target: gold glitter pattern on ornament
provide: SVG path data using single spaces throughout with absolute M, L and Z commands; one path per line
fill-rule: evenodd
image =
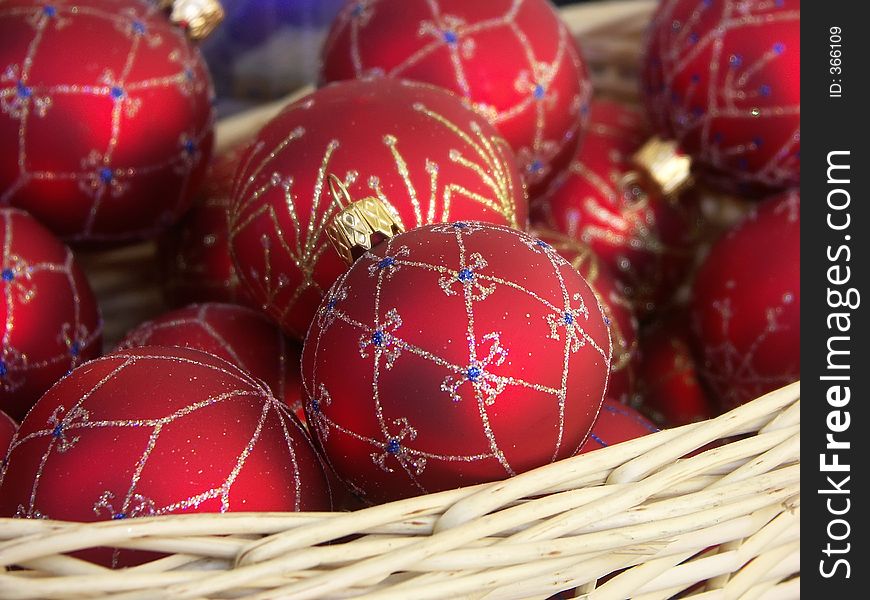
M 551 231 L 533 231 L 532 235 L 545 238 L 542 242 L 547 244 L 569 262 L 573 268 L 583 276 L 594 292 L 609 328 L 612 344 L 611 373 L 617 373 L 627 368 L 638 353 L 639 344 L 635 335 L 629 343 L 618 319 L 613 316 L 611 305 L 624 308 L 630 311 L 635 331 L 637 327 L 632 302 L 615 288 L 606 299 L 600 296 L 596 286 L 602 267 L 589 246 L 580 243 L 570 237 Z
M 62 453 L 72 457 L 78 450 L 77 443 L 92 430 L 112 430 L 122 437 L 125 430 L 150 432 L 141 454 L 136 462 L 126 489 L 106 490 L 93 499 L 93 511 L 96 517 L 119 519 L 137 516 L 166 514 L 196 507 L 204 502 L 217 499 L 220 504 L 220 513 L 232 509 L 232 488 L 262 434 L 267 419 L 276 419 L 282 429 L 294 482 L 295 500 L 294 510 L 300 510 L 301 485 L 294 440 L 290 432 L 296 429 L 297 435 L 306 436 L 303 428 L 291 415 L 288 407 L 274 398 L 264 385 L 227 362 L 223 366 L 178 356 L 133 354 L 107 356 L 90 362 L 96 369 L 106 363 L 116 366 L 85 392 L 68 410 L 60 405 L 52 414 L 44 428 L 14 439 L 4 462 L 4 469 L 0 474 L 1 484 L 14 450 L 26 444 L 38 443 L 46 445 L 30 490 L 28 505 L 20 505 L 15 517 L 28 518 L 51 518 L 39 510 L 40 483 L 43 473 L 55 454 Z M 160 445 L 162 434 L 184 419 L 208 419 L 207 408 L 224 403 L 238 403 L 260 406 L 260 414 L 248 440 L 225 470 L 218 483 L 191 495 L 160 505 L 140 493 L 137 486 L 150 457 Z M 202 369 L 201 375 L 212 372 L 235 382 L 226 391 L 173 410 L 170 414 L 140 419 L 102 419 L 98 410 L 90 410 L 88 399 L 124 371 L 142 362 L 141 368 L 160 368 L 160 362 L 193 365 Z M 112 561 L 117 562 L 117 550 Z
M 732 300 L 743 294 L 751 294 L 752 290 L 739 287 L 734 280 L 726 280 L 725 285 L 726 294 L 712 301 L 712 306 L 719 319 L 718 328 L 713 331 L 717 337 L 721 337 L 722 343 L 712 345 L 706 342 L 703 351 L 705 362 L 703 369 L 705 379 L 724 406 L 734 406 L 795 381 L 799 375 L 799 364 L 793 365 L 791 372 L 779 374 L 764 374 L 756 365 L 757 353 L 770 337 L 790 330 L 789 325 L 782 322 L 782 313 L 800 297 L 800 289 L 785 291 L 776 303 L 764 308 L 765 325 L 755 336 L 748 345 L 744 342 L 736 342 L 732 336 L 745 335 L 741 331 L 733 332 L 734 311 Z M 776 201 L 773 214 L 781 215 L 785 213 L 787 222 L 799 225 L 800 197 L 798 191 L 791 191 Z M 747 219 L 754 219 L 756 214 L 751 212 Z M 696 331 L 701 327 L 696 323 Z
M 331 320 L 306 342 L 313 345 L 315 357 L 311 383 L 318 390 L 317 405 L 309 404 L 309 413 L 319 429 L 348 436 L 373 446 L 372 460 L 385 471 L 392 472 L 396 464 L 422 493 L 428 492 L 418 478 L 433 461 L 455 462 L 498 461 L 508 476 L 517 474 L 505 456 L 490 422 L 490 409 L 497 410 L 499 397 L 507 388 L 525 388 L 550 396 L 558 408 L 557 434 L 553 454 L 554 461 L 562 450 L 570 355 L 581 345 L 600 356 L 609 371 L 610 349 L 600 346 L 582 327 L 591 316 L 579 295 L 569 294 L 561 269 L 571 267 L 562 257 L 523 232 L 482 223 L 456 223 L 433 226 L 430 231 L 455 236 L 457 257 L 444 259 L 450 266 L 415 260 L 413 255 L 396 259 L 396 264 L 404 268 L 431 272 L 436 278 L 434 283 L 449 297 L 455 297 L 464 304 L 466 319 L 467 362 L 458 364 L 403 339 L 400 327 L 396 326 L 386 333 L 384 327 L 395 323 L 395 308 L 383 309 L 389 298 L 382 295 L 385 273 L 378 271 L 373 303 L 374 323 L 361 322 L 343 310 L 342 301 L 349 292 L 346 272 L 336 283 L 333 290 L 342 290 L 342 300 L 332 300 L 320 306 L 318 319 L 328 312 Z M 478 408 L 483 439 L 488 447 L 486 451 L 461 455 L 438 454 L 413 446 L 418 432 L 406 417 L 386 416 L 380 397 L 379 376 L 382 368 L 392 369 L 403 358 L 393 348 L 433 363 L 448 373 L 439 387 L 447 402 L 475 402 Z M 563 362 L 558 388 L 500 373 L 512 349 L 509 335 L 492 331 L 481 334 L 475 320 L 475 304 L 486 302 L 499 287 L 516 290 L 541 303 L 548 312 L 575 317 L 570 334 L 560 336 L 563 342 Z M 324 332 L 337 321 L 362 332 L 361 341 L 367 343 L 364 358 L 372 362 L 372 395 L 375 413 L 381 432 L 381 438 L 364 436 L 353 430 L 353 424 L 335 422 L 325 411 L 324 398 L 330 398 L 327 386 L 318 379 L 317 355 Z M 529 247 L 530 252 L 543 253 L 562 294 L 558 305 L 516 282 L 486 272 L 486 261 L 477 253 L 467 254 L 465 243 L 467 237 L 488 230 L 507 232 Z M 393 256 L 392 244 L 402 242 L 400 236 L 384 243 L 384 256 Z M 547 319 L 541 319 L 541 338 L 547 337 L 550 327 Z
M 271 165 L 287 148 L 305 143 L 305 129 L 298 126 L 269 152 L 261 141 L 254 148 L 240 172 L 251 174 L 242 181 L 237 181 L 233 196 L 237 199 L 230 213 L 230 240 L 249 228 L 262 227 L 263 221 L 275 232 L 275 236 L 261 235 L 264 271 L 252 269 L 239 274 L 258 290 L 258 298 L 265 298 L 264 307 L 277 321 L 283 322 L 304 292 L 313 289 L 322 296 L 324 292 L 314 276 L 317 263 L 325 251 L 331 251 L 327 232 L 337 208 L 331 200 L 326 178 L 333 172 L 330 166 L 336 154 L 343 151 L 340 140 L 332 139 L 323 150 L 313 191 L 295 189 L 293 178 L 274 171 L 268 181 L 256 188 L 255 183 L 262 173 L 268 173 Z M 430 178 L 425 198 L 411 180 L 407 162 L 402 153 L 400 139 L 392 135 L 383 135 L 380 142 L 389 148 L 394 164 L 384 166 L 384 170 L 393 167 L 404 183 L 407 194 L 401 200 L 410 200 L 415 216 L 414 223 L 405 223 L 383 189 L 377 176 L 372 176 L 367 183 L 374 196 L 381 201 L 395 221 L 404 229 L 449 220 L 453 199 L 461 197 L 484 206 L 503 217 L 514 227 L 518 227 L 510 167 L 497 147 L 505 142 L 486 136 L 477 122 L 470 122 L 471 136 L 455 123 L 421 103 L 415 103 L 412 109 L 456 136 L 457 147 L 449 153 L 449 160 L 473 172 L 489 192 L 486 196 L 439 177 L 440 169 L 437 161 L 425 158 L 425 169 Z M 272 255 L 279 249 L 286 255 L 301 281 L 286 301 L 276 302 L 276 297 L 288 287 L 295 274 L 287 271 L 275 272 L 277 261 Z M 260 202 L 263 195 L 276 188 L 281 190 L 285 198 L 283 211 L 268 202 Z M 310 214 L 300 214 L 297 208 L 297 194 L 311 194 Z M 358 171 L 350 171 L 338 180 L 347 188 L 358 176 Z M 313 106 L 314 100 L 309 99 L 290 107 L 286 110 L 305 110 Z M 289 230 L 282 224 L 289 221 Z
M 691 245 L 686 243 L 681 248 L 666 244 L 659 235 L 660 228 L 653 203 L 667 201 L 662 199 L 655 199 L 643 193 L 634 196 L 631 191 L 621 189 L 618 182 L 622 169 L 613 169 L 608 180 L 603 178 L 578 160 L 574 160 L 569 166 L 568 173 L 584 180 L 596 190 L 596 194 L 581 199 L 582 211 L 590 217 L 585 220 L 581 219 L 579 211 L 569 211 L 567 215 L 568 221 L 565 233 L 578 239 L 587 245 L 604 244 L 623 251 L 616 255 L 615 265 L 618 279 L 626 283 L 633 298 L 649 298 L 660 287 L 663 270 L 659 267 L 644 269 L 645 273 L 655 275 L 653 280 L 646 279 L 632 263 L 631 253 L 641 252 L 654 257 L 660 263 L 673 256 L 687 257 L 691 251 Z M 614 164 L 628 165 L 628 156 L 617 149 L 612 149 Z M 685 214 L 689 211 L 680 204 L 671 204 L 672 209 Z M 688 227 L 697 229 L 697 224 L 690 221 Z M 690 229 L 689 236 L 693 238 L 698 232 Z
M 121 350 L 154 345 L 153 339 L 155 335 L 159 337 L 163 330 L 171 331 L 180 327 L 189 330 L 193 327 L 197 329 L 219 347 L 225 356 L 221 356 L 248 373 L 260 371 L 255 365 L 249 365 L 236 347 L 226 339 L 210 320 L 212 317 L 219 321 L 221 313 L 231 318 L 235 315 L 249 319 L 255 314 L 246 308 L 233 305 L 214 303 L 207 303 L 196 307 L 196 312 L 191 315 L 181 315 L 172 319 L 146 322 L 136 327 L 115 350 Z M 287 368 L 299 368 L 296 364 L 290 365 L 285 339 L 279 328 L 273 326 L 275 343 L 269 346 L 274 349 L 273 359 L 275 360 L 277 377 L 274 382 L 266 382 L 270 387 L 272 394 L 278 399 L 285 399 L 288 391 L 286 388 Z M 301 407 L 303 401 L 300 399 L 290 407 L 295 411 Z M 189 335 L 192 340 L 200 337 L 199 332 Z M 252 318 L 267 319 L 258 313 Z M 189 347 L 197 347 L 190 344 L 185 345 Z
M 468 105 L 498 127 L 530 114 L 534 116 L 535 129 L 531 146 L 516 148 L 516 154 L 528 182 L 537 184 L 550 174 L 549 162 L 580 134 L 586 106 L 592 94 L 591 85 L 580 76 L 581 85 L 568 110 L 574 118 L 572 127 L 558 139 L 546 138 L 547 123 L 559 94 L 551 85 L 560 74 L 567 56 L 574 71 L 582 72 L 582 61 L 566 27 L 559 27 L 553 33 L 558 36 L 558 45 L 551 61 L 540 60 L 526 33 L 517 22 L 517 16 L 526 0 L 514 0 L 506 12 L 499 17 L 470 22 L 442 10 L 439 0 L 423 0 L 431 13 L 431 18 L 418 23 L 417 36 L 424 44 L 404 60 L 387 71 L 382 68 L 364 65 L 361 53 L 360 33 L 370 22 L 378 7 L 378 0 L 363 0 L 349 3 L 339 14 L 324 55 L 328 53 L 333 43 L 345 30 L 349 30 L 351 59 L 357 79 L 373 76 L 406 77 L 406 72 L 439 51 L 447 49 L 454 74 L 455 89 L 465 100 Z M 491 105 L 476 101 L 467 77 L 464 62 L 474 58 L 478 43 L 474 36 L 495 33 L 502 36 L 511 36 L 521 46 L 524 64 L 510 84 L 520 96 L 515 104 L 500 110 Z
M 81 228 L 67 237 L 72 240 L 114 240 L 117 236 L 94 232 L 95 224 L 103 208 L 121 196 L 136 178 L 171 169 L 183 177 L 178 192 L 179 200 L 171 206 L 180 205 L 187 192 L 190 173 L 202 158 L 200 147 L 212 130 L 213 112 L 206 126 L 197 130 L 192 128 L 179 134 L 176 153 L 160 161 L 143 164 L 130 164 L 116 157 L 125 121 L 135 121 L 144 97 L 159 89 L 176 88 L 195 112 L 196 97 L 208 83 L 195 77 L 198 65 L 193 48 L 184 51 L 170 50 L 168 59 L 178 67 L 175 73 L 138 80 L 129 80 L 130 74 L 139 56 L 164 46 L 166 34 L 183 37 L 183 33 L 168 25 L 159 32 L 150 30 L 146 24 L 154 20 L 158 6 L 144 2 L 139 6 L 118 11 L 103 10 L 95 6 L 60 3 L 37 6 L 0 7 L 0 20 L 7 18 L 17 19 L 24 15 L 34 34 L 21 62 L 0 66 L 0 116 L 18 120 L 17 151 L 18 176 L 0 191 L 0 205 L 8 205 L 27 192 L 26 187 L 32 182 L 75 182 L 81 192 L 92 200 L 88 215 L 82 220 Z M 44 118 L 52 110 L 53 98 L 86 97 L 104 98 L 112 102 L 109 118 L 111 125 L 108 141 L 81 158 L 78 170 L 33 169 L 28 144 L 34 122 Z M 47 85 L 31 80 L 35 67 L 52 58 L 39 55 L 40 46 L 49 43 L 51 37 L 78 19 L 107 21 L 130 40 L 122 67 L 118 74 L 107 69 L 92 81 Z M 157 224 L 136 232 L 124 232 L 120 238 L 146 237 L 165 228 L 166 222 L 174 219 L 174 215 L 165 214 Z
M 82 321 L 85 316 L 81 314 L 81 294 L 76 277 L 74 256 L 71 250 L 65 247 L 65 256 L 63 262 L 43 262 L 31 263 L 13 251 L 16 241 L 14 236 L 16 219 L 31 219 L 26 213 L 13 209 L 1 209 L 3 231 L 2 264 L 0 268 L 0 284 L 2 288 L 5 316 L 0 343 L 0 391 L 13 392 L 21 388 L 30 372 L 61 364 L 72 370 L 82 362 L 81 353 L 102 335 L 102 321 L 91 331 Z M 52 276 L 61 278 L 67 282 L 69 297 L 57 299 L 72 306 L 72 321 L 62 322 L 54 340 L 49 338 L 38 344 L 24 332 L 18 336 L 16 313 L 35 300 L 40 292 L 38 282 Z M 25 342 L 32 350 L 44 344 L 50 347 L 53 341 L 64 347 L 62 352 L 36 360 L 29 356 L 27 351 L 15 346 Z
M 772 105 L 768 99 L 778 91 L 757 75 L 786 52 L 795 51 L 776 39 L 771 40 L 769 48 L 754 62 L 749 62 L 740 54 L 726 55 L 725 40 L 728 35 L 741 30 L 754 31 L 767 24 L 800 20 L 800 10 L 784 10 L 778 0 L 724 0 L 714 3 L 708 0 L 700 0 L 689 18 L 682 22 L 671 15 L 681 0 L 667 0 L 660 8 L 651 29 L 656 34 L 650 41 L 650 47 L 655 47 L 656 60 L 655 67 L 660 73 L 661 90 L 651 90 L 651 109 L 654 119 L 660 123 L 667 123 L 679 141 L 697 134 L 700 144 L 696 158 L 724 173 L 737 182 L 758 183 L 779 187 L 793 180 L 794 174 L 799 168 L 799 157 L 795 151 L 799 148 L 800 130 L 799 126 L 758 172 L 744 171 L 745 156 L 771 141 L 757 137 L 750 142 L 728 145 L 721 140 L 721 134 L 713 131 L 714 122 L 719 119 L 754 121 L 762 117 L 779 117 L 800 114 L 800 105 Z M 722 10 L 718 24 L 703 35 L 696 34 L 695 29 L 707 17 L 706 10 Z M 690 79 L 691 83 L 680 96 L 670 93 L 676 80 Z M 709 50 L 712 54 L 705 73 L 696 63 L 696 58 Z M 703 79 L 707 81 L 707 95 L 704 99 L 696 92 Z M 752 105 L 753 100 L 763 104 L 762 108 Z

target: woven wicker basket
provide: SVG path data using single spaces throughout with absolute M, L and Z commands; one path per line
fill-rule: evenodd
M 800 388 L 797 382 L 714 419 L 658 433 L 549 465 L 501 482 L 423 496 L 348 513 L 280 513 L 192 514 L 84 524 L 44 520 L 0 519 L 0 564 L 8 568 L 0 577 L 0 598 L 285 598 L 472 599 L 546 598 L 560 591 L 589 600 L 657 600 L 681 595 L 699 600 L 778 600 L 799 597 Z M 636 70 L 640 36 L 654 2 L 627 0 L 567 9 L 563 15 L 583 42 L 599 91 L 628 100 L 636 96 Z M 111 344 L 128 328 L 162 310 L 153 243 L 82 258 L 105 311 L 107 343 Z M 72 552 L 101 545 L 161 552 L 166 557 L 131 569 L 111 570 L 67 555 Z M 282 102 L 220 123 L 218 140 L 223 146 L 250 135 L 274 114 Z M 713 449 L 692 455 L 713 442 Z

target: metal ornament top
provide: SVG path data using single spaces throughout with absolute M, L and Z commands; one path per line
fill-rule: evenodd
M 206 38 L 223 21 L 225 14 L 222 6 L 218 0 L 159 0 L 159 7 L 164 10 L 171 9 L 170 20 L 175 24 L 183 28 L 192 40 L 200 40 Z
M 403 232 L 404 228 L 390 213 L 379 198 L 371 196 L 353 201 L 346 187 L 333 173 L 328 178 L 331 193 L 339 211 L 325 230 L 339 256 L 349 265 L 353 264 L 358 258 L 382 241 Z
M 634 165 L 656 184 L 661 192 L 665 197 L 673 199 L 693 182 L 691 171 L 692 162 L 691 158 L 680 150 L 677 142 L 670 140 L 665 140 L 654 136 L 636 152 L 632 159 Z

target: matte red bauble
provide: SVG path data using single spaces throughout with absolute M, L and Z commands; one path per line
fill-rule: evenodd
M 641 360 L 639 372 L 641 410 L 664 427 L 680 426 L 714 417 L 714 408 L 702 383 L 699 367 L 692 352 L 692 341 L 689 323 L 685 316 L 681 314 L 669 316 L 641 334 Z
M 365 254 L 334 284 L 313 322 L 302 351 L 307 420 L 339 476 L 369 502 L 378 502 L 500 479 L 573 455 L 584 441 L 601 406 L 611 360 L 609 332 L 592 290 L 569 264 L 548 245 L 514 229 L 476 222 L 458 222 L 428 225 L 396 236 Z
M 282 400 L 298 414 L 302 416 L 301 384 L 299 368 L 301 349 L 297 344 L 289 341 L 274 324 L 259 312 L 238 305 L 207 303 L 170 311 L 131 330 L 119 344 L 117 350 L 147 346 L 180 346 L 200 350 L 227 360 L 266 385 L 277 399 Z
M 781 188 L 800 183 L 800 0 L 778 0 L 766 2 L 733 2 L 729 0 L 675 0 L 660 3 L 648 33 L 643 74 L 643 88 L 648 112 L 660 135 L 677 140 L 683 151 L 691 155 L 699 168 L 723 187 L 747 192 L 760 188 Z
M 593 427 L 589 437 L 577 453 L 582 454 L 601 448 L 627 441 L 652 433 L 659 431 L 656 426 L 636 410 L 611 399 L 607 399 L 602 406 L 601 411 Z
M 98 356 L 101 350 L 102 322 L 97 304 L 88 282 L 68 248 L 30 215 L 18 209 L 0 208 L 0 242 L 2 249 L 2 266 L 0 270 L 0 285 L 4 298 L 0 308 L 0 408 L 20 420 L 41 395 L 67 372 L 82 362 Z
M 174 306 L 181 306 L 194 302 L 228 302 L 256 307 L 256 303 L 240 283 L 229 250 L 229 211 L 234 173 L 245 147 L 243 146 L 225 153 L 214 160 L 210 166 L 201 192 L 192 208 L 178 225 L 160 239 L 160 256 L 164 271 L 163 284 L 164 294 L 168 303 Z
M 274 399 L 266 387 L 230 363 L 209 354 L 186 348 L 149 347 L 118 352 L 82 365 L 43 396 L 21 425 L 20 434 L 12 447 L 0 489 L 0 516 L 68 520 L 88 522 L 174 513 L 209 512 L 330 510 L 330 494 L 320 461 L 302 425 L 284 404 Z M 89 559 L 115 566 L 135 564 L 154 556 L 100 548 L 86 553 Z
M 230 247 L 244 285 L 288 334 L 302 339 L 323 295 L 347 267 L 330 247 L 324 230 L 337 210 L 325 178 L 331 174 L 343 181 L 355 201 L 368 196 L 379 197 L 405 229 L 451 219 L 482 220 L 523 228 L 527 225 L 527 208 L 522 185 L 506 144 L 486 121 L 462 105 L 456 96 L 432 86 L 393 80 L 343 82 L 326 87 L 293 104 L 263 128 L 248 153 L 242 158 L 232 202 Z
M 765 201 L 742 222 L 716 243 L 697 274 L 692 291 L 692 320 L 703 362 L 703 371 L 723 409 L 729 409 L 800 378 L 800 196 L 795 189 Z
M 427 82 L 451 90 L 493 123 L 513 148 L 533 194 L 568 164 L 583 134 L 592 88 L 588 73 L 572 36 L 549 0 L 490 0 L 485 2 L 462 0 L 348 0 L 335 22 L 323 49 L 321 77 L 324 82 L 373 76 L 386 76 Z
M 632 169 L 631 156 L 644 140 L 645 127 L 638 111 L 610 101 L 595 101 L 592 105 L 592 116 L 588 138 L 565 172 L 532 206 L 532 220 L 581 241 L 590 247 L 624 287 L 625 294 L 634 302 L 640 314 L 647 314 L 668 301 L 690 266 L 698 227 L 696 206 L 690 202 L 677 204 L 651 192 L 645 194 L 637 185 L 626 183 L 625 178 Z
M 586 281 L 595 293 L 610 331 L 613 352 L 607 390 L 607 398 L 623 403 L 630 401 L 635 384 L 639 353 L 638 348 L 638 323 L 632 303 L 627 299 L 607 268 L 601 264 L 590 248 L 572 238 L 547 230 L 533 230 L 533 236 L 547 243 L 572 265 Z
M 0 457 L 5 458 L 7 451 L 18 428 L 18 423 L 14 420 L 6 413 L 4 411 L 0 411 Z
M 0 8 L 0 107 L 0 203 L 26 209 L 57 234 L 70 241 L 120 242 L 149 237 L 178 219 L 188 207 L 203 175 L 212 146 L 213 126 L 210 77 L 199 51 L 153 2 L 142 0 L 7 0 Z

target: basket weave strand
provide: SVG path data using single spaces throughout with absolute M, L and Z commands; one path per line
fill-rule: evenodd
M 413 498 L 350 513 L 196 514 L 83 524 L 41 520 L 0 519 L 0 565 L 24 567 L 0 576 L 0 598 L 149 597 L 196 598 L 250 597 L 266 598 L 529 598 L 586 584 L 588 599 L 663 598 L 703 581 L 731 574 L 721 587 L 703 592 L 698 598 L 754 598 L 793 597 L 795 585 L 780 582 L 797 572 L 799 527 L 799 383 L 792 384 L 710 421 L 667 430 L 556 463 L 501 482 Z M 171 553 L 164 559 L 122 571 L 113 571 L 63 554 L 100 545 Z M 714 441 L 750 435 L 686 458 L 680 458 Z M 627 569 L 597 588 L 587 584 L 621 569 Z

